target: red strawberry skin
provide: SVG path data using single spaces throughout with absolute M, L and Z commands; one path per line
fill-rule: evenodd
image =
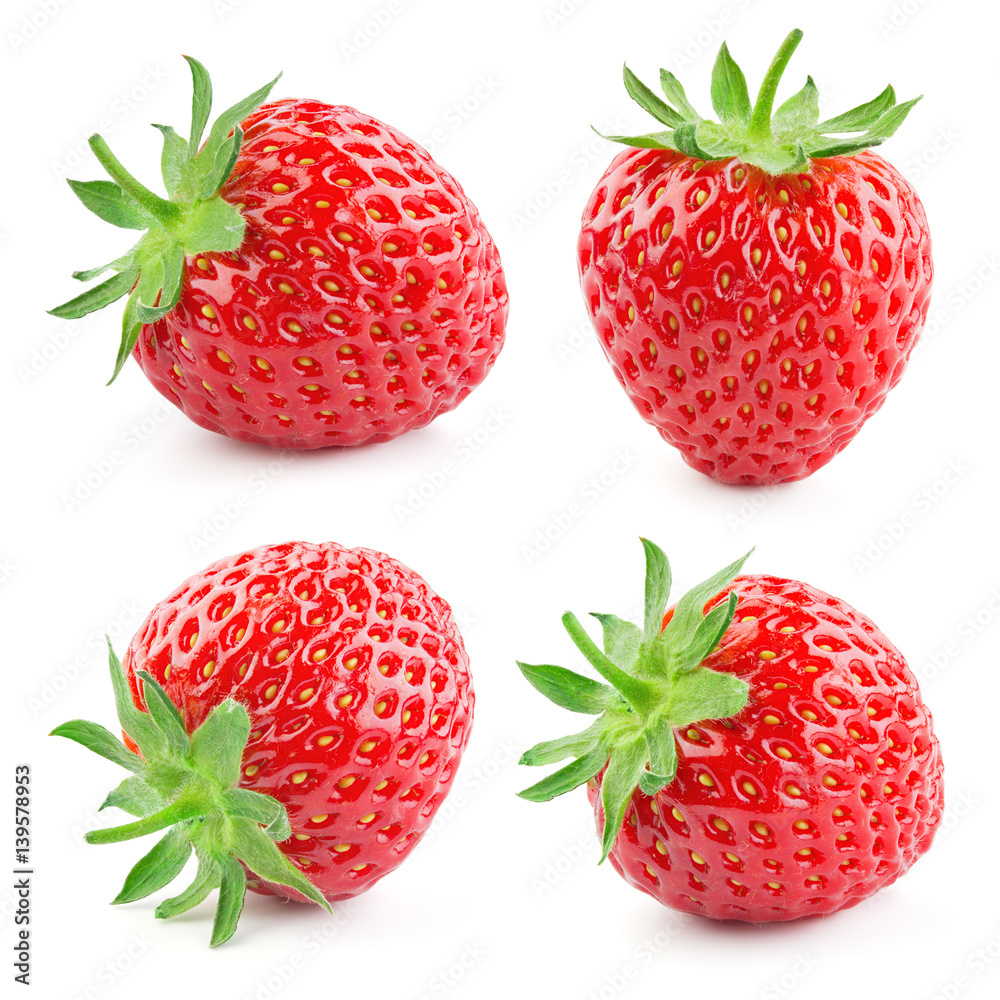
M 928 849 L 943 811 L 942 761 L 930 714 L 903 657 L 870 620 L 841 601 L 805 584 L 768 576 L 738 576 L 732 587 L 739 597 L 735 619 L 717 649 L 703 663 L 711 669 L 738 674 L 750 685 L 750 701 L 734 719 L 702 722 L 677 733 L 680 761 L 676 779 L 652 798 L 636 790 L 609 859 L 625 880 L 672 908 L 714 918 L 761 922 L 827 914 L 856 904 L 892 882 Z M 603 828 L 603 810 L 592 780 L 588 786 L 599 830 Z
M 640 414 L 697 470 L 723 483 L 762 485 L 804 478 L 824 465 L 854 437 L 900 378 L 926 316 L 933 274 L 930 240 L 922 204 L 909 184 L 888 162 L 872 152 L 810 161 L 807 172 L 774 176 L 736 159 L 702 162 L 671 150 L 628 149 L 615 157 L 588 202 L 577 249 L 582 291 L 602 347 L 618 379 Z
M 503 344 L 509 297 L 494 242 L 459 184 L 416 143 L 391 127 L 352 108 L 305 100 L 281 100 L 263 106 L 244 121 L 245 141 L 231 177 L 221 191 L 223 200 L 242 207 L 248 230 L 238 253 L 204 253 L 187 258 L 182 296 L 171 314 L 141 330 L 133 355 L 155 387 L 197 424 L 235 439 L 286 448 L 305 449 L 383 441 L 423 425 L 455 407 L 486 376 Z
M 240 786 L 275 796 L 287 809 L 293 835 L 278 846 L 328 899 L 348 898 L 366 890 L 404 860 L 428 827 L 447 792 L 469 736 L 475 699 L 466 653 L 449 607 L 416 573 L 390 557 L 369 549 L 297 542 L 256 549 L 216 562 L 191 578 L 154 609 L 128 647 L 124 663 L 137 706 L 142 707 L 134 672 L 148 669 L 179 709 L 190 734 L 215 706 L 230 696 L 246 706 L 252 723 Z M 259 881 L 250 874 L 251 889 L 301 900 L 295 890 Z

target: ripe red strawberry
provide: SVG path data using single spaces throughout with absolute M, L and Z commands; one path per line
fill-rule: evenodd
M 927 313 L 933 271 L 926 217 L 916 193 L 893 166 L 868 149 L 893 134 L 916 101 L 897 105 L 891 86 L 870 103 L 818 124 L 817 90 L 812 80 L 771 115 L 778 80 L 802 34 L 795 30 L 781 46 L 752 109 L 744 76 L 723 44 L 712 76 L 712 101 L 723 125 L 700 119 L 673 74 L 660 71 L 667 104 L 624 69 L 627 92 L 668 129 L 650 136 L 608 137 L 633 147 L 613 159 L 584 211 L 578 258 L 583 293 L 603 350 L 636 409 L 695 469 L 725 483 L 767 484 L 804 478 L 825 464 L 853 438 L 901 376 Z
M 180 870 L 193 848 L 201 866 L 192 888 L 157 907 L 157 916 L 168 917 L 187 910 L 222 885 L 212 944 L 223 943 L 234 931 L 245 889 L 323 903 L 360 894 L 400 864 L 427 829 L 450 784 L 470 733 L 474 698 L 464 646 L 448 605 L 416 573 L 386 555 L 367 549 L 297 542 L 260 548 L 218 561 L 189 579 L 154 609 L 130 644 L 122 666 L 111 652 L 111 670 L 126 747 L 96 723 L 74 721 L 54 730 L 135 772 L 104 801 L 140 817 L 137 822 L 88 834 L 90 843 L 115 842 L 171 827 L 165 838 L 134 868 L 116 902 L 131 902 L 165 886 Z
M 745 557 L 690 592 L 663 616 L 670 585 L 669 564 L 658 547 L 643 539 L 647 562 L 644 630 L 611 615 L 595 615 L 603 623 L 605 652 L 599 651 L 570 612 L 562 620 L 575 643 L 611 687 L 554 666 L 519 665 L 529 681 L 560 706 L 600 716 L 584 733 L 538 745 L 525 753 L 521 763 L 537 765 L 575 756 L 571 764 L 520 794 L 541 802 L 586 782 L 603 842 L 603 855 L 627 881 L 670 907 L 715 918 L 765 922 L 829 913 L 852 906 L 891 883 L 928 849 L 942 814 L 942 764 L 931 718 L 904 658 L 871 621 L 840 600 L 801 582 L 757 575 L 736 577 Z
M 115 182 L 70 183 L 88 209 L 118 226 L 148 230 L 133 250 L 107 266 L 73 275 L 86 281 L 111 268 L 118 274 L 51 312 L 65 318 L 81 317 L 130 292 L 115 377 L 131 351 L 153 385 L 199 425 L 240 440 L 299 450 L 383 440 L 421 426 L 454 407 L 484 379 L 503 344 L 508 301 L 504 276 L 493 241 L 461 187 L 422 147 L 391 127 L 352 108 L 307 100 L 281 100 L 259 107 L 275 81 L 220 116 L 199 152 L 211 102 L 211 85 L 203 66 L 188 57 L 194 80 L 194 119 L 190 143 L 164 125 L 163 178 L 171 200 L 158 198 L 124 170 L 98 135 L 90 140 L 95 154 Z

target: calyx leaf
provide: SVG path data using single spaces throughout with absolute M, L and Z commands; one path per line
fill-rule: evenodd
M 699 160 L 738 158 L 771 174 L 803 171 L 811 158 L 852 155 L 883 142 L 895 132 L 919 97 L 898 106 L 892 86 L 886 88 L 877 98 L 819 124 L 818 91 L 810 76 L 803 88 L 772 112 L 778 84 L 791 55 L 801 40 L 802 32 L 796 29 L 786 37 L 770 66 L 755 102 L 751 104 L 745 76 L 723 42 L 714 65 L 711 83 L 712 105 L 721 122 L 705 120 L 691 104 L 675 75 L 661 68 L 660 82 L 665 101 L 644 85 L 626 65 L 623 74 L 628 95 L 667 129 L 641 135 L 604 135 L 611 141 L 638 148 L 674 149 Z
M 602 683 L 561 667 L 518 664 L 528 681 L 554 703 L 574 711 L 598 715 L 592 725 L 578 734 L 537 744 L 522 755 L 519 763 L 530 766 L 552 764 L 571 756 L 573 761 L 518 794 L 529 801 L 546 801 L 597 778 L 605 816 L 601 861 L 607 857 L 620 830 L 630 799 L 637 790 L 652 796 L 674 780 L 679 760 L 674 729 L 709 719 L 724 719 L 739 713 L 749 698 L 748 684 L 738 676 L 706 666 L 703 661 L 718 647 L 735 615 L 738 598 L 733 591 L 705 612 L 705 606 L 727 589 L 741 569 L 750 552 L 682 596 L 664 623 L 671 582 L 670 565 L 661 548 L 642 538 L 646 561 L 644 624 L 642 629 L 611 614 L 595 614 L 604 629 L 604 651 L 593 642 L 573 613 L 564 613 L 563 624 L 575 645 L 607 683 Z
M 73 191 L 91 212 L 117 227 L 145 231 L 130 251 L 110 264 L 73 273 L 77 280 L 88 281 L 110 269 L 117 272 L 112 278 L 52 310 L 50 314 L 63 318 L 77 318 L 103 308 L 130 292 L 123 315 L 121 340 L 111 381 L 115 380 L 136 343 L 141 327 L 166 315 L 176 306 L 182 291 L 186 257 L 198 253 L 236 251 L 243 239 L 246 224 L 239 209 L 223 200 L 219 192 L 232 174 L 244 138 L 238 123 L 264 102 L 280 75 L 222 113 L 212 126 L 204 145 L 200 145 L 211 110 L 212 86 L 206 69 L 196 60 L 185 55 L 192 74 L 193 89 L 191 139 L 186 141 L 171 126 L 155 125 L 163 137 L 161 171 L 168 198 L 163 198 L 144 186 L 124 168 L 99 134 L 89 138 L 91 149 L 112 180 L 68 181 Z
M 290 887 L 329 910 L 330 906 L 321 893 L 278 848 L 276 844 L 292 834 L 285 806 L 270 795 L 238 787 L 242 756 L 251 728 L 246 708 L 230 698 L 215 707 L 189 736 L 181 713 L 150 672 L 138 670 L 146 711 L 135 706 L 124 670 L 109 641 L 109 664 L 120 726 L 141 752 L 137 755 L 99 724 L 77 720 L 58 726 L 52 733 L 72 740 L 133 772 L 105 798 L 100 808 L 118 807 L 136 818 L 132 822 L 87 833 L 89 843 L 115 843 L 167 830 L 152 850 L 133 867 L 114 903 L 128 903 L 160 890 L 181 872 L 193 850 L 199 862 L 196 878 L 186 891 L 157 907 L 157 917 L 172 917 L 198 904 L 215 889 L 221 890 L 211 941 L 215 947 L 231 937 L 242 908 L 247 882 L 242 862 L 261 879 Z

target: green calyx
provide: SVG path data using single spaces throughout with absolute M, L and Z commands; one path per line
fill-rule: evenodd
M 133 902 L 161 889 L 179 875 L 193 852 L 198 862 L 196 877 L 185 891 L 161 903 L 154 913 L 161 918 L 176 916 L 201 903 L 216 887 L 220 891 L 210 944 L 214 947 L 227 941 L 234 934 L 248 883 L 241 861 L 259 878 L 289 887 L 329 910 L 330 905 L 316 887 L 280 851 L 276 844 L 292 835 L 285 807 L 271 796 L 238 787 L 242 756 L 251 728 L 246 708 L 230 698 L 219 704 L 190 736 L 178 711 L 161 686 L 146 672 L 140 670 L 147 712 L 135 707 L 122 666 L 109 643 L 110 670 L 120 726 L 140 750 L 138 756 L 102 725 L 77 719 L 59 726 L 50 734 L 66 737 L 132 772 L 107 797 L 100 808 L 115 806 L 135 817 L 137 821 L 88 833 L 85 840 L 94 844 L 118 843 L 164 830 L 168 831 L 131 870 L 113 904 Z
M 609 614 L 594 614 L 603 627 L 603 652 L 593 641 L 570 611 L 561 618 L 570 638 L 607 684 L 558 666 L 517 663 L 527 680 L 551 701 L 571 711 L 598 716 L 593 724 L 578 734 L 537 744 L 522 755 L 519 763 L 531 766 L 548 765 L 572 756 L 575 760 L 518 794 L 529 801 L 547 801 L 586 782 L 604 770 L 600 789 L 605 816 L 601 862 L 606 858 L 621 827 L 630 798 L 636 789 L 653 796 L 675 778 L 678 760 L 674 729 L 709 719 L 721 719 L 737 714 L 748 701 L 748 686 L 741 678 L 704 667 L 701 662 L 717 647 L 734 617 L 737 599 L 734 593 L 705 614 L 704 605 L 734 580 L 750 552 L 687 593 L 677 602 L 667 626 L 662 626 L 671 586 L 670 565 L 661 548 L 642 538 L 646 562 L 644 622 L 643 628 Z
M 169 197 L 165 200 L 144 186 L 123 167 L 100 135 L 91 136 L 89 146 L 112 180 L 68 182 L 85 207 L 105 221 L 121 228 L 144 231 L 144 235 L 126 254 L 100 267 L 72 273 L 74 278 L 87 282 L 111 270 L 116 274 L 49 312 L 65 319 L 81 318 L 129 294 L 123 316 L 122 336 L 111 383 L 117 377 L 134 346 L 143 325 L 160 319 L 176 306 L 182 290 L 185 257 L 198 253 L 237 251 L 243 240 L 246 224 L 238 208 L 225 202 L 218 193 L 231 176 L 244 139 L 239 123 L 266 99 L 280 75 L 223 113 L 212 125 L 205 143 L 201 144 L 212 106 L 212 85 L 207 71 L 197 60 L 186 56 L 193 78 L 192 122 L 189 140 L 182 137 L 170 126 L 154 125 L 163 135 L 162 178 Z
M 660 69 L 660 84 L 666 101 L 647 87 L 625 66 L 623 79 L 630 97 L 668 129 L 644 135 L 604 137 L 632 147 L 673 149 L 700 160 L 715 160 L 736 157 L 773 175 L 805 170 L 810 158 L 849 156 L 877 145 L 893 135 L 920 97 L 898 105 L 891 85 L 871 101 L 819 123 L 818 90 L 810 76 L 803 88 L 773 111 L 777 87 L 790 58 L 803 35 L 797 28 L 787 36 L 771 63 L 753 106 L 750 99 L 745 76 L 723 43 L 714 65 L 711 84 L 711 100 L 720 122 L 704 119 L 689 102 L 682 86 L 673 73 Z

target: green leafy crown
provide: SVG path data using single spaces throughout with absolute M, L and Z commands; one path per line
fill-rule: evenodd
M 116 274 L 49 312 L 53 315 L 70 320 L 94 312 L 130 293 L 124 312 L 121 341 L 111 382 L 117 377 L 134 346 L 143 325 L 161 318 L 174 308 L 182 291 L 185 256 L 201 253 L 235 251 L 242 243 L 246 223 L 237 207 L 224 201 L 218 192 L 231 175 L 244 139 L 239 123 L 266 99 L 280 75 L 220 115 L 212 126 L 204 145 L 200 146 L 212 107 L 212 85 L 206 69 L 196 60 L 185 55 L 193 77 L 192 123 L 189 140 L 182 137 L 170 126 L 154 125 L 163 135 L 162 176 L 169 198 L 161 198 L 128 173 L 99 134 L 91 136 L 88 144 L 112 180 L 67 181 L 84 206 L 105 221 L 121 228 L 144 231 L 144 235 L 126 254 L 102 266 L 73 273 L 73 277 L 86 283 L 112 269 Z
M 920 97 L 897 105 L 894 89 L 889 85 L 879 96 L 834 118 L 819 122 L 818 90 L 810 76 L 802 89 L 772 112 L 777 86 L 790 58 L 803 35 L 797 28 L 783 42 L 766 73 L 755 104 L 751 105 L 746 79 L 723 42 L 714 65 L 711 83 L 712 105 L 721 122 L 704 119 L 688 101 L 683 88 L 673 73 L 660 69 L 660 84 L 666 101 L 647 87 L 625 66 L 623 80 L 630 97 L 668 129 L 637 136 L 604 136 L 610 140 L 634 147 L 672 149 L 703 161 L 736 157 L 773 175 L 804 170 L 810 158 L 848 156 L 877 145 L 893 135 Z
M 561 621 L 573 642 L 607 684 L 558 666 L 517 663 L 527 680 L 552 702 L 571 711 L 598 716 L 593 724 L 577 734 L 537 744 L 521 756 L 521 765 L 548 765 L 572 756 L 575 760 L 518 794 L 529 801 L 547 801 L 586 782 L 604 770 L 600 791 L 605 815 L 601 862 L 606 858 L 621 827 L 630 798 L 636 789 L 653 796 L 675 778 L 678 760 L 674 729 L 708 719 L 721 719 L 737 714 L 748 701 L 748 686 L 741 678 L 704 667 L 701 662 L 716 648 L 732 621 L 737 605 L 736 593 L 704 614 L 705 604 L 734 580 L 750 552 L 685 594 L 677 603 L 665 628 L 662 624 L 671 586 L 670 564 L 660 547 L 642 538 L 646 563 L 644 619 L 643 628 L 610 614 L 592 614 L 602 624 L 604 652 L 595 644 L 572 611 L 564 614 Z
M 293 889 L 329 910 L 330 905 L 316 887 L 288 860 L 275 844 L 292 835 L 285 807 L 271 796 L 237 786 L 251 721 L 245 708 L 231 698 L 219 703 L 190 737 L 175 705 L 149 672 L 140 671 L 147 712 L 134 704 L 122 666 L 109 643 L 110 670 L 120 726 L 140 750 L 138 756 L 102 725 L 77 719 L 58 726 L 51 734 L 66 737 L 132 772 L 107 796 L 100 808 L 114 806 L 138 818 L 133 822 L 88 833 L 85 840 L 94 844 L 116 843 L 161 831 L 168 831 L 131 870 L 113 904 L 132 902 L 158 891 L 179 875 L 193 852 L 198 862 L 196 877 L 184 892 L 159 904 L 154 914 L 161 919 L 176 916 L 199 904 L 216 888 L 220 889 L 210 945 L 225 943 L 234 933 L 243 905 L 248 880 L 241 861 L 258 877 Z

